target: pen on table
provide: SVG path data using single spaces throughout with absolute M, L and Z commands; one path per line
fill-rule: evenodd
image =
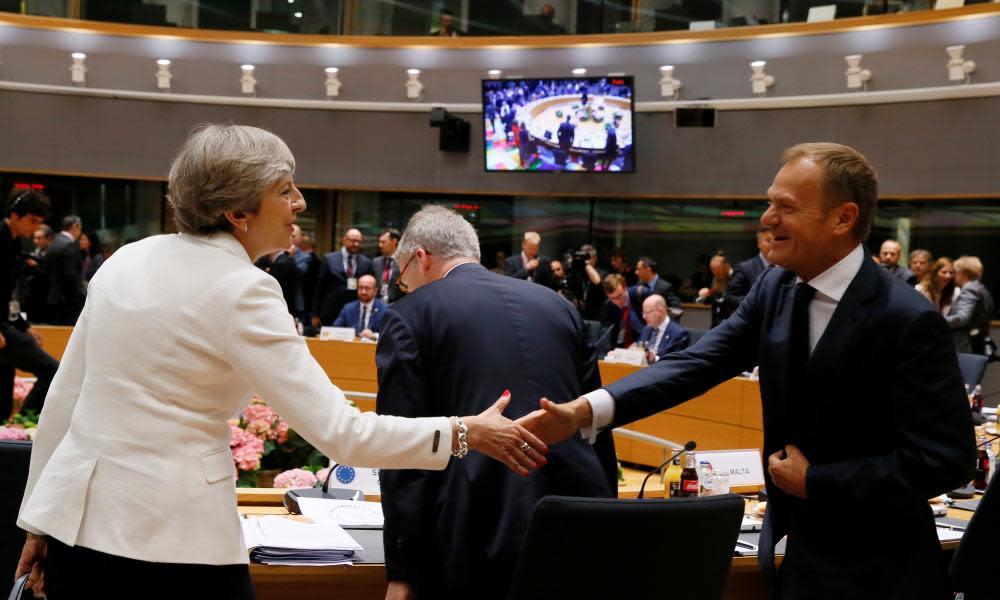
M 736 544 L 737 546 L 751 550 L 757 551 L 759 549 L 756 545 L 737 539 Z

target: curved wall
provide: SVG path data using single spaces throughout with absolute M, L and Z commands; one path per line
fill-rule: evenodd
M 262 125 L 285 137 L 298 159 L 298 179 L 302 184 L 338 188 L 445 190 L 496 193 L 673 196 L 762 196 L 773 175 L 781 149 L 799 141 L 825 139 L 851 144 L 867 154 L 881 174 L 885 196 L 1000 195 L 1000 141 L 1000 87 L 991 87 L 982 97 L 905 103 L 761 110 L 768 102 L 744 102 L 741 109 L 720 111 L 715 129 L 674 129 L 670 103 L 660 103 L 657 66 L 671 62 L 683 84 L 682 99 L 748 99 L 750 59 L 768 59 L 767 72 L 778 79 L 770 97 L 845 93 L 843 55 L 864 53 L 862 66 L 873 71 L 872 91 L 947 86 L 945 45 L 966 43 L 966 56 L 978 62 L 974 82 L 1000 81 L 1000 6 L 980 5 L 939 16 L 943 21 L 892 26 L 893 18 L 860 20 L 858 29 L 843 29 L 845 21 L 824 32 L 813 26 L 761 28 L 756 38 L 718 39 L 718 31 L 708 36 L 665 34 L 638 44 L 625 35 L 621 45 L 582 45 L 565 47 L 440 45 L 389 47 L 334 44 L 292 45 L 259 41 L 204 41 L 157 34 L 38 27 L 44 19 L 0 18 L 0 124 L 6 141 L 0 148 L 0 170 L 104 174 L 142 178 L 163 178 L 171 155 L 195 123 L 220 120 Z M 621 72 L 637 76 L 637 162 L 635 175 L 488 174 L 483 171 L 481 119 L 471 111 L 479 102 L 479 82 L 488 68 L 503 68 L 507 75 L 564 76 L 575 66 L 587 66 L 589 74 Z M 184 93 L 238 98 L 239 64 L 255 63 L 261 98 L 323 100 L 323 67 L 338 66 L 343 87 L 338 101 L 404 102 L 405 67 L 420 67 L 426 103 L 458 103 L 472 124 L 473 147 L 469 154 L 445 154 L 436 150 L 437 130 L 429 128 L 426 113 L 400 109 L 378 112 L 196 104 L 184 101 Z M 70 51 L 87 52 L 87 88 L 155 92 L 155 58 L 172 59 L 172 102 L 73 95 L 68 74 Z M 48 91 L 4 89 L 4 82 L 62 86 Z

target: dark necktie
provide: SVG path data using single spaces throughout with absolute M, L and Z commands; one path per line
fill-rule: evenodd
M 389 282 L 390 275 L 392 268 L 392 259 L 386 258 L 384 262 L 383 281 L 383 286 L 388 286 Z
M 809 305 L 816 293 L 816 289 L 801 281 L 796 285 L 792 308 L 790 353 L 789 368 L 789 393 L 795 394 L 803 375 L 810 353 L 810 340 Z
M 358 332 L 362 331 L 366 328 L 367 312 L 368 308 L 365 304 L 362 308 L 362 311 L 358 327 Z
M 626 306 L 623 311 L 621 326 L 624 332 L 624 347 L 628 348 L 633 344 L 633 332 L 630 321 L 630 306 Z
M 348 257 L 348 263 L 347 274 L 348 278 L 354 277 L 355 269 L 355 262 L 354 264 L 355 256 L 350 254 Z

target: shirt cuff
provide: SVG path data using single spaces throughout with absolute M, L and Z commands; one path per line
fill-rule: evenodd
M 584 395 L 591 407 L 592 413 L 592 422 L 589 427 L 585 427 L 580 429 L 581 437 L 587 439 L 592 444 L 595 442 L 597 434 L 612 423 L 614 415 L 614 399 L 609 392 L 604 389 L 599 389 Z

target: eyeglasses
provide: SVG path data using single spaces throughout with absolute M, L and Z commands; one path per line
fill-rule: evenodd
M 416 248 L 405 264 L 399 275 L 396 280 L 397 285 L 401 291 L 405 294 L 410 292 L 410 288 L 403 280 L 403 276 L 408 268 L 410 264 L 416 256 Z M 433 254 L 428 251 L 424 250 L 425 254 L 429 255 Z

